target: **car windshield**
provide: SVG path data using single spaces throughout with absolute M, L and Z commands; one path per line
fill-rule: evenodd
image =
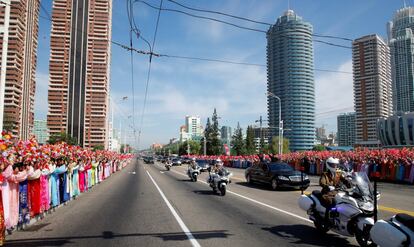
M 271 171 L 293 171 L 294 169 L 290 166 L 287 164 L 278 164 L 274 163 L 269 165 Z
M 197 163 L 198 165 L 203 167 L 207 165 L 208 164 L 206 160 L 197 160 Z

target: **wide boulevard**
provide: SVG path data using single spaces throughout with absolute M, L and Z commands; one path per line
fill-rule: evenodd
M 305 213 L 298 207 L 297 202 L 300 192 L 291 190 L 271 191 L 268 187 L 260 185 L 248 185 L 244 178 L 244 169 L 230 169 L 234 175 L 228 188 L 228 192 L 224 197 L 214 194 L 205 182 L 207 173 L 201 175 L 198 182 L 191 182 L 186 175 L 186 166 L 174 167 L 168 172 L 161 163 L 147 165 L 137 160 L 123 170 L 66 205 L 56 209 L 53 213 L 22 231 L 16 231 L 7 237 L 7 246 L 357 246 L 356 241 L 352 238 L 343 237 L 331 232 L 326 235 L 318 235 Z M 388 218 L 399 212 L 413 214 L 414 204 L 414 190 L 413 186 L 381 183 L 379 187 L 381 192 L 379 218 Z M 316 177 L 311 177 L 312 182 L 308 192 L 318 188 Z

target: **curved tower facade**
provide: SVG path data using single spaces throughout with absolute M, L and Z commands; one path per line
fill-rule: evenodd
M 388 24 L 389 45 L 391 53 L 392 74 L 393 90 L 393 100 L 394 112 L 410 112 L 414 111 L 414 31 L 414 7 L 404 7 L 396 12 L 392 22 Z
M 281 120 L 283 121 L 284 137 L 289 139 L 290 143 L 290 150 L 296 151 L 312 149 L 315 143 L 315 97 L 314 78 L 313 47 L 312 36 L 313 28 L 310 23 L 303 21 L 303 19 L 291 10 L 287 10 L 283 16 L 279 17 L 275 25 L 271 26 L 267 33 L 267 73 L 268 77 L 267 86 L 267 91 L 281 98 Z M 278 100 L 272 96 L 268 96 L 268 117 L 273 137 L 278 135 L 279 108 Z

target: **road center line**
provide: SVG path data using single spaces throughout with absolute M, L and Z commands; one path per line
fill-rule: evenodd
M 167 205 L 173 215 L 177 221 L 183 231 L 186 235 L 189 240 L 194 247 L 202 247 L 194 237 L 183 221 L 172 206 L 158 185 L 152 177 L 148 171 L 146 171 L 151 180 L 159 192 L 161 196 Z

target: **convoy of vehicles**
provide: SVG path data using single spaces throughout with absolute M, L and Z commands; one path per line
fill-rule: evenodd
M 330 208 L 323 203 L 321 192 L 316 190 L 309 194 L 300 196 L 298 203 L 300 207 L 309 215 L 309 219 L 313 221 L 316 229 L 320 232 L 325 233 L 331 230 L 339 234 L 346 236 L 354 236 L 360 246 L 389 246 L 393 247 L 402 246 L 414 247 L 414 217 L 404 214 L 398 214 L 388 220 L 380 220 L 374 223 L 374 192 L 370 181 L 365 173 L 357 172 L 349 170 L 343 170 L 352 187 L 347 188 L 343 187 L 335 188 L 337 192 L 335 196 L 336 207 Z M 286 163 L 278 162 L 260 162 L 246 169 L 245 174 L 246 181 L 250 184 L 255 183 L 268 184 L 273 191 L 281 188 L 300 189 L 305 190 L 309 187 L 310 183 L 309 177 L 304 173 L 296 170 Z M 232 173 L 224 168 L 220 171 L 215 173 L 210 173 L 211 169 L 210 161 L 203 159 L 197 159 L 195 169 L 188 167 L 187 174 L 192 181 L 196 182 L 201 172 L 208 170 L 209 174 L 207 181 L 214 192 L 224 196 L 231 181 Z M 157 156 L 143 156 L 142 159 L 147 164 L 154 164 L 154 160 L 164 163 L 167 170 L 170 170 L 172 166 L 180 166 L 183 164 L 187 164 L 192 161 L 175 156 L 171 157 Z M 379 193 L 375 196 L 379 199 Z

